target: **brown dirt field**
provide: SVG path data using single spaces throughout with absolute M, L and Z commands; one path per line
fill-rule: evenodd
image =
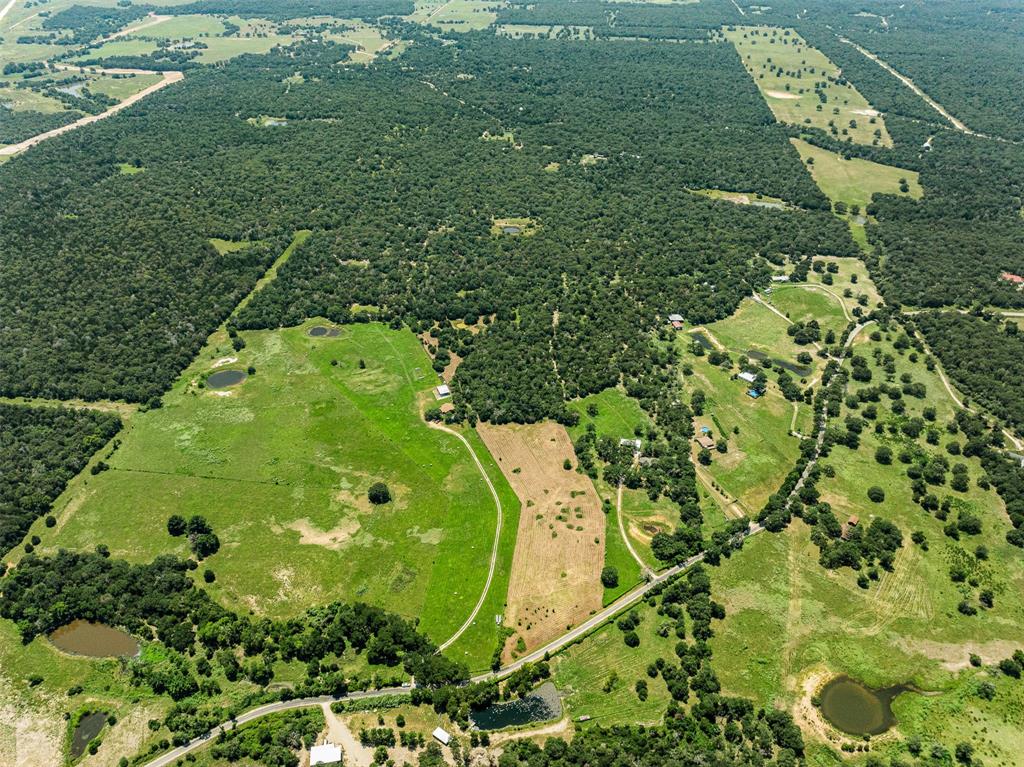
M 540 647 L 601 608 L 603 591 L 599 578 L 604 559 L 604 536 L 605 522 L 599 498 L 589 478 L 562 466 L 567 457 L 576 465 L 572 444 L 563 426 L 553 423 L 528 425 L 479 426 L 477 430 L 520 500 L 522 506 L 508 594 L 505 624 L 515 630 L 504 653 L 509 660 L 520 636 L 529 650 Z

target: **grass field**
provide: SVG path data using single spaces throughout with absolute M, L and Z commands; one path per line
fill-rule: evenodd
M 499 0 L 452 0 L 442 5 L 442 10 L 435 15 L 430 16 L 428 23 L 438 27 L 447 32 L 464 32 L 484 29 L 493 24 L 497 17 L 495 10 L 505 4 Z
M 729 379 L 736 371 L 725 371 L 708 363 L 705 358 L 691 358 L 695 374 L 683 379 L 688 393 L 701 388 L 707 397 L 703 415 L 695 418 L 696 427 L 706 426 L 711 429 L 714 439 L 727 438 L 728 450 L 724 455 L 712 450 L 712 464 L 704 469 L 722 489 L 731 501 L 735 500 L 744 514 L 752 518 L 756 516 L 769 496 L 776 491 L 799 455 L 799 440 L 789 435 L 794 405 L 784 399 L 770 375 L 768 391 L 756 400 L 747 395 L 744 382 Z
M 593 724 L 607 727 L 617 725 L 656 724 L 661 721 L 670 698 L 663 679 L 650 679 L 646 673 L 647 666 L 660 656 L 671 662 L 675 659 L 674 648 L 677 641 L 674 632 L 663 638 L 657 635 L 657 630 L 665 620 L 645 604 L 636 608 L 643 619 L 636 630 L 641 644 L 634 649 L 625 645 L 622 631 L 613 624 L 606 625 L 556 657 L 553 666 L 553 679 L 562 693 L 566 712 L 574 721 L 581 716 L 590 716 Z M 633 685 L 640 679 L 647 680 L 649 695 L 648 701 L 640 701 Z M 608 684 L 614 673 L 613 684 Z
M 129 77 L 97 76 L 90 78 L 88 87 L 92 92 L 101 93 L 119 100 L 123 100 L 148 87 L 161 81 L 162 76 L 157 74 L 150 75 L 134 75 Z
M 640 428 L 645 430 L 650 424 L 650 420 L 637 401 L 627 396 L 623 390 L 616 388 L 611 388 L 598 393 L 570 402 L 569 407 L 580 415 L 579 423 L 568 430 L 574 439 L 584 432 L 588 424 L 593 423 L 599 436 L 609 436 L 617 439 L 622 438 L 632 439 L 637 436 L 634 429 Z M 597 415 L 591 416 L 587 410 L 592 406 L 597 407 Z
M 137 415 L 124 434 L 122 448 L 109 460 L 112 469 L 86 481 L 79 496 L 66 499 L 57 529 L 43 532 L 44 548 L 90 548 L 103 541 L 115 555 L 140 562 L 163 552 L 187 553 L 184 543 L 167 535 L 163 525 L 170 513 L 205 515 L 222 540 L 222 550 L 205 563 L 218 574 L 211 591 L 223 603 L 281 617 L 333 599 L 370 601 L 422 621 L 422 628 L 435 640 L 444 640 L 461 624 L 479 597 L 488 566 L 496 517 L 492 498 L 464 447 L 450 436 L 429 428 L 419 417 L 420 400 L 435 382 L 416 336 L 375 325 L 346 326 L 336 338 L 309 338 L 310 324 L 281 331 L 245 333 L 246 349 L 236 353 L 217 337 L 167 395 L 162 409 Z M 242 385 L 214 393 L 200 384 L 219 361 L 221 368 L 257 369 Z M 388 505 L 373 508 L 366 499 L 366 488 L 377 479 L 387 482 L 395 499 Z M 488 661 L 491 648 L 479 647 L 476 653 Z
M 891 146 L 892 142 L 882 118 L 852 84 L 835 82 L 840 76 L 839 68 L 821 52 L 807 44 L 794 30 L 769 27 L 741 27 L 725 30 L 726 38 L 734 44 L 744 66 L 754 80 L 776 118 L 780 122 L 796 126 L 807 125 L 829 132 L 839 140 L 871 145 Z
M 737 355 L 744 354 L 751 350 L 759 351 L 792 362 L 800 351 L 808 351 L 813 355 L 816 350 L 812 345 L 803 346 L 797 345 L 787 333 L 788 322 L 761 304 L 749 298 L 743 300 L 736 312 L 728 318 L 709 324 L 707 328 L 735 359 Z M 678 334 L 683 344 L 688 348 L 691 342 L 688 334 Z M 811 367 L 818 366 L 816 361 Z
M 822 288 L 809 288 L 797 286 L 776 286 L 770 297 L 770 303 L 794 322 L 806 322 L 812 320 L 817 320 L 822 330 L 823 334 L 829 330 L 833 330 L 838 337 L 849 322 L 844 310 L 844 304 L 840 291 L 835 295 Z
M 721 200 L 740 205 L 748 205 L 776 209 L 793 209 L 793 207 L 780 198 L 773 197 L 756 193 L 742 193 L 716 189 L 694 189 L 689 190 L 695 194 L 717 200 Z

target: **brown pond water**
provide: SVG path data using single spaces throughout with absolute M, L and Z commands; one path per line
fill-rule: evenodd
M 139 642 L 127 632 L 101 624 L 77 620 L 56 630 L 49 635 L 49 639 L 54 646 L 65 652 L 95 658 L 130 657 L 139 654 Z
M 107 714 L 100 712 L 92 712 L 81 717 L 72 736 L 71 749 L 71 756 L 74 760 L 83 754 L 91 741 L 99 735 L 102 730 L 107 718 Z
M 820 692 L 821 713 L 828 722 L 840 730 L 853 735 L 878 734 L 884 732 L 897 723 L 891 707 L 892 701 L 902 693 L 912 691 L 912 688 L 905 684 L 876 690 L 866 687 L 859 682 L 846 676 L 839 676 L 828 682 Z

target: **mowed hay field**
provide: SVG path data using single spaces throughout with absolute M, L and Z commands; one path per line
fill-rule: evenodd
M 599 575 L 604 562 L 605 522 L 599 499 L 590 479 L 572 469 L 566 470 L 562 464 L 567 458 L 575 468 L 575 458 L 570 438 L 562 425 L 546 422 L 532 425 L 480 425 L 477 430 L 521 502 L 519 527 L 508 590 L 507 609 L 504 624 L 514 630 L 506 649 L 506 657 L 542 646 L 601 607 L 603 590 Z
M 735 46 L 744 66 L 754 80 L 776 118 L 779 122 L 797 126 L 808 124 L 830 133 L 838 140 L 870 145 L 893 146 L 882 118 L 852 84 L 837 82 L 841 75 L 839 68 L 819 50 L 810 46 L 794 30 L 771 27 L 736 27 L 725 30 L 725 36 Z
M 421 621 L 422 628 L 436 641 L 447 639 L 464 621 L 479 597 L 487 575 L 496 522 L 495 502 L 464 445 L 451 435 L 429 427 L 420 416 L 421 403 L 437 380 L 415 335 L 372 324 L 341 326 L 336 337 L 309 337 L 315 321 L 293 329 L 242 333 L 247 348 L 234 353 L 225 335 L 202 352 L 164 400 L 163 408 L 134 416 L 109 462 L 111 469 L 85 481 L 78 495 L 57 501 L 58 525 L 53 531 L 40 526 L 44 552 L 109 545 L 113 556 L 143 562 L 163 553 L 188 554 L 186 541 L 167 535 L 166 520 L 172 514 L 203 514 L 222 541 L 221 550 L 202 563 L 217 575 L 209 591 L 224 604 L 274 616 L 287 616 L 334 599 L 372 602 Z M 257 371 L 238 386 L 214 391 L 199 386 L 213 370 L 245 370 L 252 365 Z M 367 488 L 375 481 L 386 481 L 394 500 L 374 507 L 367 500 Z M 492 648 L 479 648 L 485 662 Z

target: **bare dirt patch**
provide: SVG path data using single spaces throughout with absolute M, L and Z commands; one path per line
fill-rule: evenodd
M 340 550 L 347 544 L 360 529 L 360 522 L 356 519 L 346 519 L 330 530 L 322 530 L 318 528 L 307 518 L 302 518 L 289 523 L 283 528 L 300 533 L 299 543 L 305 545 L 315 545 L 334 550 Z
M 963 643 L 945 643 L 929 640 L 901 637 L 898 641 L 899 646 L 907 652 L 923 654 L 934 660 L 940 661 L 944 669 L 955 672 L 968 668 L 970 664 L 969 657 L 972 653 L 980 656 L 984 664 L 992 664 L 1011 656 L 1014 651 L 1020 648 L 1020 641 L 1006 640 L 992 640 L 985 642 L 968 641 Z
M 765 94 L 773 98 L 787 100 L 799 100 L 800 96 L 799 95 L 783 91 L 773 90 L 766 90 Z
M 589 478 L 563 467 L 566 458 L 576 465 L 572 444 L 564 427 L 553 422 L 523 426 L 513 425 L 495 426 L 480 424 L 478 431 L 522 504 L 509 588 L 505 624 L 516 631 L 505 651 L 509 658 L 521 638 L 528 650 L 541 646 L 600 608 L 603 592 L 599 578 L 604 559 L 604 520 L 598 496 Z

